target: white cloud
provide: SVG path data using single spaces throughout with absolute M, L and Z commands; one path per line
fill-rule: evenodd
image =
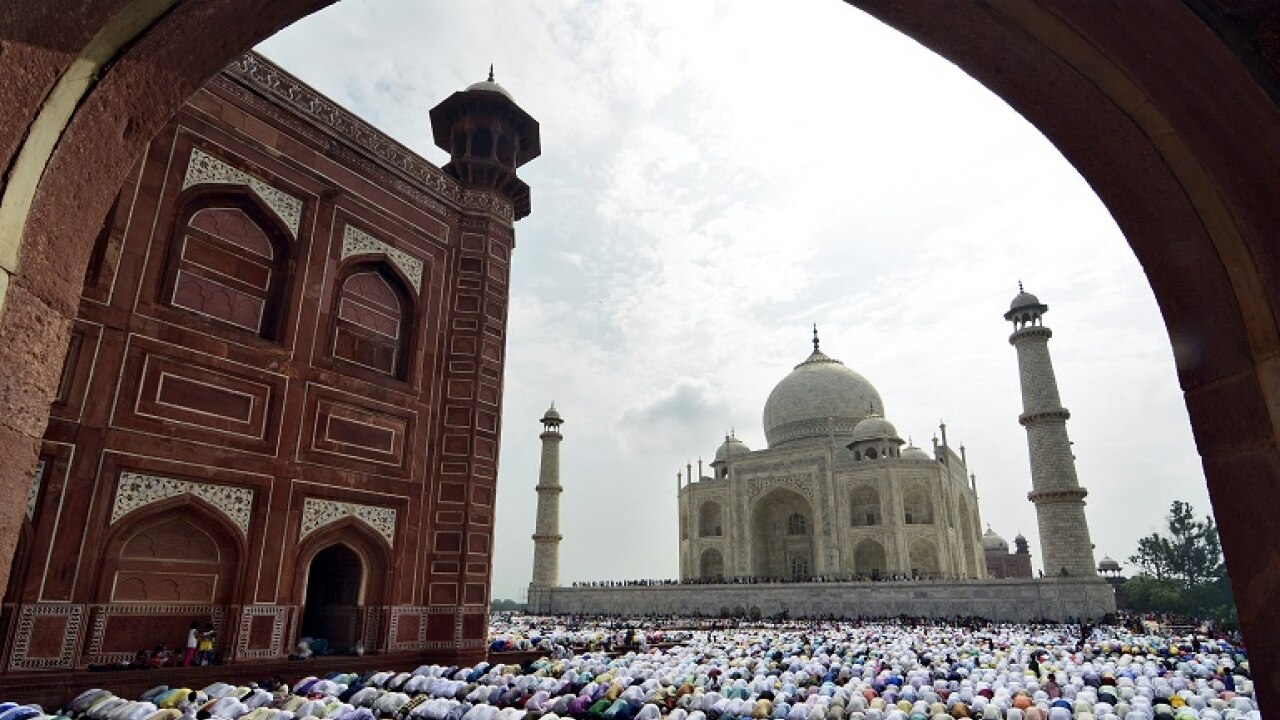
M 964 441 L 978 479 L 982 517 L 1007 538 L 1022 530 L 1038 550 L 1020 411 L 1016 361 L 1002 316 L 1020 278 L 1052 308 L 1053 352 L 1098 550 L 1123 560 L 1177 498 L 1209 508 L 1161 317 L 1140 268 L 1108 213 L 1075 171 L 1033 127 L 957 68 L 844 4 L 814 0 L 791 3 L 655 0 L 427 3 L 404 0 L 346 0 L 275 37 L 262 48 L 270 57 L 437 163 L 445 159 L 429 140 L 428 108 L 496 66 L 497 77 L 542 125 L 543 156 L 520 171 L 533 190 L 533 215 L 519 223 L 514 261 L 493 596 L 516 597 L 529 579 L 540 415 L 553 398 L 566 418 L 562 451 L 562 580 L 676 575 L 675 472 L 700 456 L 708 460 L 730 426 L 753 447 L 764 447 L 759 415 L 771 387 L 808 353 L 808 325 L 819 323 L 825 349 L 875 382 L 898 429 L 925 446 L 942 417 L 954 442 Z M 598 563 L 600 542 L 614 546 L 608 566 Z

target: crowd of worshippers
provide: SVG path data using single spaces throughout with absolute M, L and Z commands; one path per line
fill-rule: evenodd
M 572 583 L 572 587 L 596 588 L 673 586 L 692 585 L 749 584 L 812 583 L 882 582 L 923 582 L 954 581 L 969 579 L 960 576 L 935 573 L 895 573 L 891 574 L 838 574 L 771 576 L 735 576 L 670 579 L 651 579 L 576 581 Z
M 614 655 L 592 651 L 558 659 L 544 656 L 521 665 L 484 662 L 471 667 L 424 665 L 411 672 L 344 673 L 239 687 L 217 682 L 203 688 L 156 687 L 131 700 L 100 689 L 86 690 L 52 714 L 36 706 L 0 705 L 0 718 L 7 720 L 438 720 L 1036 720 L 1260 720 L 1245 649 L 1227 638 L 1139 631 L 1123 625 L 1082 626 L 929 622 L 916 621 L 743 623 L 734 628 L 702 629 L 691 623 L 688 636 L 676 645 Z M 511 627 L 495 619 L 494 633 L 519 633 L 555 619 L 533 619 Z M 581 630 L 616 632 L 612 621 Z

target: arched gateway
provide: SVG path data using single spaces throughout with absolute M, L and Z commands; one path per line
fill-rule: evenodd
M 1280 334 L 1274 227 L 1280 227 L 1280 204 L 1258 199 L 1280 197 L 1280 123 L 1274 65 L 1262 55 L 1267 43 L 1250 41 L 1273 17 L 1263 4 L 1250 14 L 1224 3 L 1172 3 L 1154 15 L 1138 4 L 977 2 L 954 5 L 855 0 L 858 6 L 960 66 L 1021 112 L 1069 158 L 1107 205 L 1147 272 L 1167 325 L 1207 477 L 1254 671 L 1268 677 L 1280 669 L 1280 626 L 1270 621 L 1270 588 L 1280 584 L 1280 568 L 1268 560 L 1280 553 L 1280 527 L 1247 522 L 1248 517 L 1280 515 L 1280 493 L 1275 492 L 1280 461 L 1280 400 L 1267 389 L 1280 384 Z M 89 4 L 54 0 L 15 4 L 4 29 L 7 51 L 1 56 L 0 157 L 6 180 L 0 248 L 0 366 L 14 371 L 0 374 L 0 412 L 9 420 L 0 435 L 10 460 L 0 472 L 7 499 L 0 550 L 12 557 L 27 489 L 59 374 L 46 360 L 64 354 L 80 288 L 78 280 L 113 198 L 145 144 L 193 93 L 232 58 L 287 24 L 330 4 L 330 0 L 212 0 L 174 5 L 123 0 Z M 1280 708 L 1280 688 L 1260 686 L 1264 713 Z M 97 81 L 65 84 L 57 95 L 47 91 L 58 78 L 73 76 Z M 102 73 L 67 72 L 72 64 L 96 61 Z M 1180 73 L 1168 73 L 1168 59 L 1177 57 Z

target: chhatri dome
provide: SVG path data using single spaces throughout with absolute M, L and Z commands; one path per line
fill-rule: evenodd
M 1009 549 L 1007 541 L 999 535 L 988 525 L 987 529 L 982 538 L 982 545 L 985 552 L 997 551 L 1001 553 L 1007 553 Z
M 474 83 L 466 88 L 466 91 L 484 91 L 495 92 L 501 94 L 514 103 L 514 98 L 509 91 L 495 81 L 493 67 L 491 63 L 487 80 Z
M 847 442 L 860 422 L 873 413 L 883 414 L 883 403 L 877 391 L 866 378 L 820 351 L 817 330 L 815 325 L 812 354 L 777 384 L 767 399 L 763 413 L 763 422 L 767 443 L 770 448 L 790 443 L 809 440 L 827 441 L 831 435 Z
M 749 453 L 750 449 L 744 442 L 737 438 L 732 433 L 726 437 L 725 440 L 716 451 L 715 456 L 715 461 L 722 461 L 733 455 Z

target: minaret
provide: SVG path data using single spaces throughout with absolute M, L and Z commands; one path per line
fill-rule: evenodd
M 1084 512 L 1084 499 L 1088 492 L 1078 484 L 1071 443 L 1065 426 L 1070 413 L 1062 406 L 1047 344 L 1052 333 L 1041 321 L 1048 309 L 1037 297 L 1024 291 L 1020 282 L 1018 293 L 1004 317 L 1013 323 L 1014 329 L 1009 341 L 1017 350 L 1023 407 L 1019 420 L 1027 432 L 1033 490 L 1027 496 L 1036 509 L 1045 576 L 1096 576 L 1096 568 L 1093 559 L 1093 548 Z
M 563 421 L 553 403 L 541 419 L 544 429 L 540 436 L 542 443 L 540 475 L 536 490 L 538 497 L 535 532 L 532 536 L 534 543 L 534 560 L 531 587 L 546 588 L 558 586 L 558 547 L 562 537 L 559 531 L 559 497 L 563 489 L 560 484 L 559 449 L 562 437 L 559 427 Z

